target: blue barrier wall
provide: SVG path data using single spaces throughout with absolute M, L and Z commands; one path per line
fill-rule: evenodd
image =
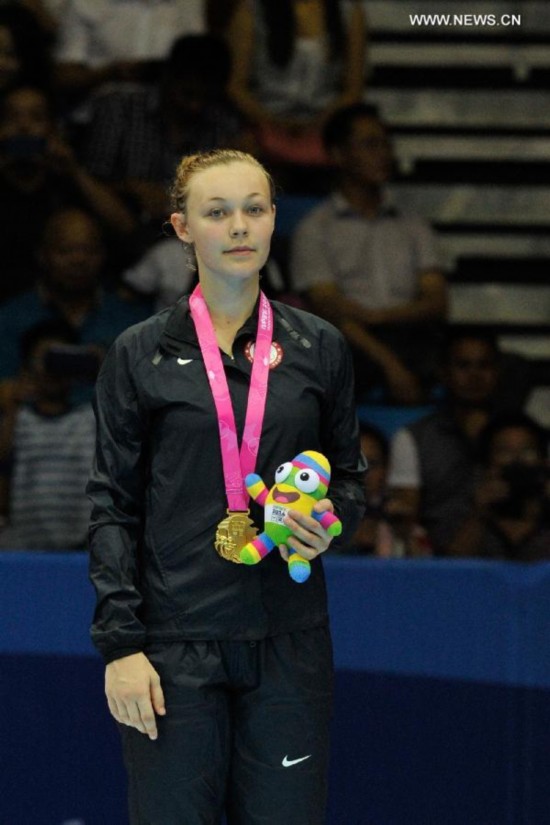
M 546 825 L 550 820 L 547 768 L 550 733 L 550 564 L 522 565 L 477 562 L 387 561 L 329 557 L 326 562 L 336 662 L 336 703 L 334 715 L 328 825 Z M 1 553 L 0 558 L 0 824 L 9 825 L 126 825 L 124 776 L 117 733 L 103 700 L 103 666 L 90 645 L 87 631 L 93 603 L 84 554 Z

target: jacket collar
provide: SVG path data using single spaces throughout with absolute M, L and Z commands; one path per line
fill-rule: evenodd
M 189 296 L 185 295 L 178 300 L 169 316 L 165 327 L 160 337 L 159 346 L 161 350 L 173 355 L 179 355 L 184 344 L 189 344 L 199 347 L 198 339 L 194 323 L 192 319 L 189 307 Z M 259 295 L 251 314 L 237 333 L 236 339 L 242 334 L 255 335 L 257 328 L 259 305 Z

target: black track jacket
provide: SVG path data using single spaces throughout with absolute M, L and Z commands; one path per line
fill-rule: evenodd
M 97 381 L 94 405 L 97 422 L 97 453 L 87 490 L 93 504 L 90 532 L 90 575 L 98 597 L 91 637 L 107 662 L 145 649 L 152 643 L 180 640 L 254 640 L 323 624 L 327 621 L 326 593 L 321 558 L 313 560 L 311 577 L 304 585 L 293 582 L 277 550 L 256 566 L 237 565 L 220 558 L 213 548 L 216 528 L 227 509 L 216 413 L 186 296 L 174 306 L 123 332 L 109 351 Z M 351 360 L 347 345 L 338 330 L 318 317 L 274 301 L 274 347 L 283 358 L 270 370 L 266 408 L 256 470 L 270 489 L 276 468 L 304 450 L 324 452 L 333 467 L 329 495 L 345 528 L 340 543 L 352 535 L 363 508 L 363 472 L 354 402 Z M 234 359 L 222 353 L 240 441 L 243 429 L 251 369 L 246 347 L 255 339 L 258 305 L 238 333 L 234 345 Z M 252 502 L 250 514 L 261 531 L 263 523 L 263 509 Z

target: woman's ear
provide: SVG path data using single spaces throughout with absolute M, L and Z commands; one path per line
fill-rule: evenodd
M 180 240 L 186 243 L 192 243 L 192 240 L 185 217 L 181 212 L 171 213 L 170 222 L 172 225 L 176 234 Z

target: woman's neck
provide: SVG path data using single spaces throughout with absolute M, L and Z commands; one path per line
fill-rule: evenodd
M 259 284 L 257 279 L 230 283 L 213 284 L 201 280 L 201 288 L 204 299 L 207 305 L 218 343 L 222 350 L 232 356 L 232 346 L 236 333 L 252 313 L 259 294 Z

